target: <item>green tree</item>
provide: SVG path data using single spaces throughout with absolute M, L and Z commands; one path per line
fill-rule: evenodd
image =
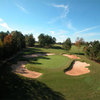
M 45 37 L 43 33 L 42 33 L 38 36 L 39 44 L 42 48 L 43 47 L 45 46 Z
M 71 42 L 70 38 L 67 38 L 65 42 L 63 43 L 63 47 L 64 49 L 69 51 L 71 48 L 72 43 Z
M 98 41 L 93 41 L 95 42 L 91 42 L 87 45 L 89 46 L 86 46 L 86 48 L 85 52 L 87 56 L 91 59 L 95 60 L 99 60 L 100 62 L 100 42 Z
M 56 42 L 56 38 L 54 36 L 52 39 L 52 43 L 55 44 Z
M 26 46 L 30 46 L 30 47 L 34 46 L 35 42 L 35 39 L 32 34 L 28 35 L 25 35 Z
M 51 47 L 55 42 L 56 44 L 56 38 L 48 35 L 40 34 L 38 38 L 39 40 L 39 45 L 42 47 L 48 47 L 46 48 Z
M 17 31 L 13 31 L 11 32 L 12 36 L 12 48 L 14 51 L 15 52 L 19 51 L 23 48 L 25 48 L 25 38 L 23 34 L 21 32 Z

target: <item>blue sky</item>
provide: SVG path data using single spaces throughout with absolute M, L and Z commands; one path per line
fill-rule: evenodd
M 37 41 L 37 38 L 40 33 L 50 34 L 49 35 L 56 37 L 56 38 L 58 42 L 62 42 L 67 39 L 66 38 L 70 37 L 73 43 L 74 41 L 75 43 L 76 37 L 83 37 L 85 41 L 87 41 L 100 40 L 100 0 L 0 0 L 0 31 L 5 31 L 10 30 L 8 31 L 18 30 L 22 32 L 24 34 L 33 33 L 33 34 Z

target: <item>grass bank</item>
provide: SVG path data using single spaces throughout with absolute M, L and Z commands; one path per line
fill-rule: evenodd
M 28 48 L 24 50 L 22 54 L 14 60 L 3 66 L 5 68 L 3 72 L 2 70 L 2 82 L 1 86 L 3 87 L 0 87 L 2 92 L 2 98 L 4 98 L 6 100 L 12 99 L 15 100 L 56 100 L 99 100 L 100 98 L 100 64 L 97 63 L 88 59 L 84 56 L 84 52 L 83 52 L 81 47 L 80 52 L 79 54 L 78 50 L 79 49 L 74 46 L 73 46 L 69 53 L 75 54 L 79 56 L 81 58 L 80 61 L 85 61 L 85 62 L 90 64 L 89 69 L 90 69 L 90 73 L 83 75 L 77 76 L 73 76 L 65 75 L 64 72 L 65 69 L 70 66 L 70 65 L 73 60 L 70 59 L 66 57 L 62 57 L 61 54 L 64 53 L 68 53 L 68 52 L 60 48 L 56 48 L 56 47 L 48 49 L 36 47 L 32 48 Z M 11 63 L 21 60 L 26 60 L 28 61 L 28 65 L 25 66 L 31 70 L 35 70 L 39 71 L 43 73 L 43 75 L 37 79 L 30 79 L 23 77 L 19 75 L 14 74 L 10 72 L 10 65 Z M 30 59 L 26 59 L 22 57 L 22 56 L 26 54 L 41 53 L 45 53 L 43 52 L 54 53 L 57 55 L 50 56 L 46 56 L 46 58 L 45 59 L 40 57 L 40 58 L 34 60 L 34 58 Z

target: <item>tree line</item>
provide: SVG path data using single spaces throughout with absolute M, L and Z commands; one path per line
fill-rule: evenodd
M 34 34 L 30 34 L 24 35 L 20 32 L 19 31 L 15 31 L 9 32 L 10 31 L 5 32 L 1 31 L 3 32 L 0 32 L 0 60 L 2 60 L 6 58 L 10 57 L 20 51 L 24 48 L 29 47 L 33 47 L 35 44 L 35 39 L 33 35 Z M 84 46 L 84 51 L 87 57 L 88 57 L 93 60 L 98 61 L 100 62 L 100 43 L 99 41 L 89 42 L 89 43 L 84 41 L 84 39 L 82 38 L 77 37 L 77 38 L 74 44 L 78 49 L 79 50 L 81 46 L 85 45 Z M 44 35 L 42 32 L 38 37 L 38 43 L 40 47 L 43 47 L 48 48 L 52 47 L 52 45 L 56 43 L 56 38 L 48 35 Z M 67 38 L 62 44 L 63 49 L 67 50 L 68 51 L 70 50 L 73 44 L 74 43 L 72 43 L 70 38 Z
M 100 62 L 100 41 L 95 41 L 91 42 L 88 43 L 88 41 L 86 45 L 84 48 L 85 53 L 88 58 L 94 60 L 98 62 Z
M 95 61 L 100 62 L 100 41 L 86 42 L 85 42 L 83 38 L 80 38 L 78 36 L 74 44 L 78 49 L 78 53 L 80 54 L 79 49 L 80 51 L 81 46 L 84 46 L 83 50 L 86 56 L 90 59 Z M 68 51 L 71 49 L 72 44 L 70 38 L 67 38 L 65 42 L 63 42 L 63 48 Z
M 33 47 L 35 43 L 35 39 L 33 35 L 34 34 L 30 34 L 24 35 L 20 32 L 19 31 L 15 31 L 9 32 L 10 31 L 5 32 L 1 31 L 0 34 L 0 60 L 3 60 L 10 57 L 20 51 L 24 48 L 28 47 L 26 46 L 31 47 Z M 56 38 L 48 35 L 41 34 L 38 36 L 39 42 L 40 47 L 51 47 L 55 42 L 56 44 Z

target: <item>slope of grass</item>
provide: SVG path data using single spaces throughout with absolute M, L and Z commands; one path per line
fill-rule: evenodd
M 30 59 L 31 63 L 29 63 L 25 66 L 30 70 L 36 70 L 36 68 L 38 72 L 38 69 L 44 70 L 47 69 L 51 69 L 52 68 L 53 69 L 61 67 L 63 67 L 67 64 L 68 58 L 64 56 L 58 55 L 50 55 L 52 56 L 39 57 L 38 61 L 37 59 L 36 61 L 37 58 L 31 60 Z M 32 64 L 32 62 L 33 62 L 33 63 Z M 62 64 L 62 62 L 63 62 L 63 63 Z
M 42 76 L 37 79 L 31 79 L 25 78 L 21 76 L 12 75 L 8 73 L 4 72 L 2 73 L 4 74 L 2 79 L 3 85 L 4 83 L 3 88 L 0 89 L 6 94 L 2 96 L 5 97 L 7 97 L 6 100 L 13 98 L 13 100 L 16 98 L 15 100 L 22 100 L 25 96 L 26 98 L 26 100 L 100 100 L 100 64 L 97 63 L 86 58 L 83 54 L 82 47 L 80 50 L 80 55 L 79 55 L 78 51 L 78 47 L 77 49 L 74 45 L 69 53 L 70 52 L 71 53 L 77 54 L 81 57 L 80 61 L 84 61 L 90 64 L 89 69 L 90 69 L 90 73 L 83 75 L 77 76 L 73 76 L 65 75 L 64 73 L 64 69 L 66 69 L 71 64 L 72 60 L 66 57 L 66 62 L 64 57 L 61 58 L 61 54 L 64 53 L 68 53 L 64 50 L 59 48 L 60 49 L 54 48 L 47 49 L 43 48 L 36 48 L 38 47 L 33 48 L 29 48 L 24 51 L 23 54 L 29 54 L 41 52 L 41 53 L 45 52 L 49 52 L 57 54 L 58 55 L 52 56 L 47 56 L 46 58 L 42 58 L 40 57 L 36 59 L 24 59 L 29 61 L 29 65 L 26 66 L 29 67 L 30 65 L 30 70 L 32 70 L 37 69 L 35 70 L 40 70 L 43 74 Z M 56 65 L 54 62 L 54 58 L 58 60 L 57 61 L 55 60 L 56 63 L 58 63 L 58 65 Z M 55 68 L 51 68 L 52 63 L 54 63 L 54 64 L 53 64 Z M 20 55 L 19 60 L 21 60 L 22 59 Z M 62 64 L 67 64 L 65 65 L 67 66 L 63 66 Z M 59 64 L 62 67 L 58 67 Z M 32 67 L 33 66 L 34 66 L 33 69 L 31 69 Z M 47 61 L 51 60 L 50 61 L 50 62 Z M 65 63 L 63 63 L 65 60 Z M 41 68 L 44 67 L 43 69 Z M 60 63 L 60 59 L 61 61 Z M 20 94 L 20 98 L 19 96 Z M 47 65 L 49 66 L 46 66 Z

